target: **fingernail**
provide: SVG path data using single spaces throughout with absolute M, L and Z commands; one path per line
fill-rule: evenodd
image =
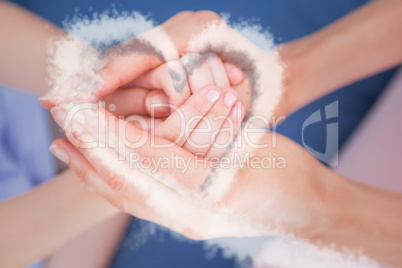
M 159 93 L 152 93 L 147 97 L 146 102 L 148 109 L 151 113 L 151 115 L 157 114 L 161 116 L 165 115 L 169 115 L 170 113 L 169 99 L 167 95 L 165 93 L 161 92 Z
M 207 99 L 212 103 L 216 101 L 220 96 L 220 92 L 218 90 L 214 89 L 210 89 L 207 94 Z
M 232 107 L 237 100 L 237 95 L 236 93 L 232 91 L 229 91 L 225 93 L 224 100 L 225 105 L 229 107 Z
M 49 97 L 45 96 L 42 96 L 37 99 L 40 101 L 45 101 L 49 100 Z
M 61 161 L 67 164 L 69 161 L 69 157 L 67 153 L 59 146 L 55 144 L 52 144 L 49 148 L 50 151 Z
M 240 102 L 238 102 L 233 108 L 231 112 L 230 117 L 235 120 L 239 120 L 243 118 L 245 111 L 244 113 L 244 109 Z
M 64 127 L 65 113 L 63 109 L 57 106 L 54 106 L 50 111 L 50 112 L 52 115 L 57 124 L 61 127 L 60 128 L 64 129 Z

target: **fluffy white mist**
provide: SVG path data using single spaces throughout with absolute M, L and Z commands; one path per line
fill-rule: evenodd
M 55 40 L 49 40 L 48 50 L 50 57 L 49 67 L 50 79 L 49 83 L 52 87 L 52 93 L 57 93 L 59 101 L 64 103 L 75 102 L 79 100 L 92 101 L 95 99 L 94 94 L 102 82 L 97 73 L 104 65 L 106 60 L 101 57 L 101 53 L 115 44 L 120 43 L 134 36 L 153 29 L 155 25 L 153 20 L 136 12 L 129 13 L 127 12 L 107 11 L 100 14 L 94 14 L 92 18 L 82 17 L 77 15 L 72 18 L 63 22 L 67 37 Z
M 51 47 L 52 58 L 50 71 L 52 76 L 51 82 L 58 96 L 65 104 L 67 109 L 84 100 L 90 102 L 95 99 L 93 95 L 102 82 L 97 73 L 106 64 L 100 53 L 110 46 L 150 30 L 141 37 L 164 52 L 164 59 L 174 59 L 178 55 L 168 37 L 160 28 L 154 29 L 154 20 L 137 12 L 129 13 L 108 12 L 88 18 L 77 17 L 63 23 L 70 37 L 62 40 L 53 40 Z M 210 177 L 207 192 L 209 196 L 207 202 L 203 204 L 205 196 L 184 191 L 176 184 L 174 179 L 149 174 L 146 170 L 139 171 L 128 168 L 126 161 L 121 161 L 114 147 L 110 148 L 106 142 L 91 149 L 92 156 L 98 160 L 100 164 L 110 168 L 136 186 L 141 193 L 148 197 L 147 203 L 158 215 L 161 222 L 176 231 L 186 233 L 190 225 L 195 230 L 204 230 L 204 235 L 209 237 L 271 235 L 276 233 L 261 231 L 261 227 L 229 214 L 221 213 L 208 207 L 208 201 L 217 202 L 228 191 L 237 169 L 216 170 Z M 232 59 L 236 63 L 246 62 L 242 69 L 250 76 L 252 106 L 249 111 L 249 115 L 259 115 L 270 118 L 282 94 L 282 67 L 275 51 L 272 36 L 259 25 L 243 21 L 231 24 L 239 33 L 229 31 L 224 24 L 212 24 L 189 42 L 188 51 L 201 54 L 213 39 L 213 48 L 225 54 L 228 60 Z M 227 257 L 236 256 L 240 261 L 250 257 L 255 260 L 256 265 L 271 265 L 278 267 L 373 267 L 376 265 L 363 258 L 349 257 L 328 249 L 315 247 L 305 242 L 289 239 L 277 239 L 263 238 L 255 240 L 236 238 L 238 239 L 216 239 L 205 242 L 206 248 L 221 247 Z M 105 118 L 100 118 L 98 113 L 86 110 L 74 114 L 75 130 L 71 132 L 90 142 L 97 139 L 101 133 L 93 132 L 87 133 L 88 129 L 104 129 Z M 118 136 L 109 135 L 107 141 L 113 140 L 113 144 L 122 143 Z M 243 153 L 251 151 L 251 148 L 243 148 Z M 125 151 L 122 156 L 127 159 Z M 137 197 L 133 194 L 133 200 Z

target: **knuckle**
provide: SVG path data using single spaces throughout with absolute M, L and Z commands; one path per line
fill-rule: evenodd
M 74 171 L 78 177 L 79 177 L 85 182 L 89 182 L 89 172 L 88 170 L 84 168 L 85 169 L 74 169 Z
M 227 125 L 223 125 L 227 122 L 228 118 L 228 113 L 230 112 L 230 108 L 228 108 L 224 105 L 216 105 L 210 112 L 210 122 L 213 126 L 217 126 L 222 127 L 220 126 L 225 126 Z
M 165 136 L 166 139 L 172 142 L 176 142 L 181 138 L 182 134 L 182 129 L 180 125 L 176 125 L 172 124 L 174 125 L 170 125 L 166 131 Z
M 128 189 L 127 188 L 124 176 L 116 173 L 115 172 L 108 169 L 102 173 L 106 183 L 112 190 L 119 192 L 124 192 Z
M 208 105 L 205 104 L 205 102 L 195 102 L 191 107 L 193 114 L 197 116 L 198 115 L 204 115 L 207 111 Z
M 166 77 L 168 77 L 169 71 L 168 73 L 168 68 L 167 64 L 163 64 L 152 71 L 148 73 L 148 75 L 147 79 L 149 80 L 149 84 L 153 87 L 161 90 L 165 88 L 166 81 Z

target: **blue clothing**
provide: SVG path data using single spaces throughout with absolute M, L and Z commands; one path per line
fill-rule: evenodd
M 37 100 L 38 97 L 4 87 L 0 85 L 0 140 L 1 144 L 0 151 L 0 200 L 4 200 L 23 193 L 53 177 L 55 173 L 54 159 L 48 148 L 52 140 L 46 110 L 42 108 Z
M 275 43 L 287 42 L 307 35 L 321 28 L 362 5 L 369 0 L 307 0 L 303 1 L 287 0 L 244 1 L 214 0 L 195 1 L 183 0 L 166 1 L 158 0 L 145 0 L 139 1 L 115 0 L 114 8 L 129 10 L 134 9 L 146 14 L 151 13 L 158 22 L 162 22 L 178 12 L 185 10 L 212 10 L 216 12 L 230 12 L 232 20 L 236 20 L 241 17 L 248 18 L 258 18 L 260 23 L 264 27 L 268 27 L 275 38 Z M 326 105 L 338 101 L 339 113 L 336 119 L 339 124 L 339 147 L 343 144 L 373 104 L 394 73 L 394 69 L 353 84 L 324 97 L 301 109 L 286 119 L 278 128 L 278 132 L 287 136 L 299 143 L 302 143 L 302 134 L 304 130 L 304 143 L 320 152 L 325 152 L 326 122 L 317 123 L 303 130 L 303 124 L 308 117 L 318 110 L 322 111 Z M 144 226 L 150 224 L 134 218 L 111 266 L 120 268 L 131 267 L 235 267 L 235 261 L 231 259 L 224 259 L 221 252 L 217 252 L 214 257 L 207 259 L 201 243 L 183 239 L 178 240 L 161 230 L 137 246 L 135 245 L 141 235 Z M 100 12 L 112 7 L 109 1 L 95 0 L 14 0 L 18 3 L 60 26 L 66 15 L 73 15 L 76 8 L 83 14 L 90 14 L 95 11 Z
M 10 89 L 0 85 L 0 191 L 0 201 L 2 201 L 24 193 L 36 186 L 51 179 L 55 173 L 54 159 L 48 149 L 52 140 L 49 126 L 48 117 L 45 110 L 40 105 L 36 96 Z M 29 267 L 36 268 L 42 267 L 41 262 Z

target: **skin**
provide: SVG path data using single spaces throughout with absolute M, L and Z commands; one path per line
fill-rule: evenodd
M 400 31 L 402 8 L 401 0 L 382 0 L 373 1 L 352 13 L 311 35 L 281 46 L 279 52 L 283 61 L 286 65 L 285 85 L 286 89 L 282 102 L 277 108 L 276 113 L 285 115 L 326 94 L 336 89 L 358 80 L 398 65 L 402 62 L 402 53 L 400 49 L 402 42 Z
M 321 77 L 325 78 L 327 74 L 330 78 L 333 73 L 325 67 L 313 69 L 306 68 L 302 73 L 295 70 L 303 70 L 299 67 L 302 62 L 319 62 L 318 59 L 322 60 L 322 54 L 314 54 L 315 52 L 326 53 L 331 52 L 335 49 L 343 49 L 342 51 L 355 51 L 353 46 L 346 45 L 334 47 L 333 42 L 327 42 L 325 37 L 332 35 L 332 32 L 327 32 L 328 36 L 322 34 L 320 38 L 309 39 L 314 41 L 302 41 L 300 46 L 288 44 L 282 47 L 281 54 L 284 62 L 288 62 L 288 74 L 286 84 L 288 85 L 286 93 L 279 106 L 279 111 L 283 110 L 285 114 L 297 108 L 301 105 L 311 100 L 311 96 L 316 97 L 327 92 L 317 89 L 322 88 L 328 91 L 339 85 L 369 74 L 394 65 L 400 62 L 400 57 L 381 57 L 381 64 L 377 65 L 379 61 L 366 61 L 372 54 L 378 47 L 384 48 L 385 53 L 390 53 L 395 52 L 395 47 L 382 47 L 391 43 L 400 47 L 400 41 L 398 35 L 391 32 L 389 34 L 393 42 L 387 42 L 384 44 L 380 41 L 382 36 L 373 37 L 373 42 L 368 46 L 362 39 L 356 38 L 357 42 L 353 44 L 358 48 L 366 46 L 367 48 L 364 55 L 356 58 L 356 54 L 352 52 L 342 60 L 335 59 L 334 66 L 342 67 L 352 62 L 359 61 L 365 72 L 357 72 L 354 70 L 361 70 L 354 66 L 349 73 L 354 74 L 349 77 L 346 73 L 339 75 L 343 77 L 336 76 L 324 81 L 320 81 L 317 85 L 323 84 L 327 81 L 332 81 L 332 83 L 326 87 L 317 87 L 313 94 L 302 94 L 313 87 L 304 86 L 298 87 L 294 85 L 312 83 L 316 77 Z M 367 216 L 371 215 L 378 215 L 379 211 L 385 211 L 389 212 L 389 217 L 385 217 L 384 223 L 379 220 L 373 222 L 374 228 L 382 230 L 380 233 L 385 235 L 378 237 L 369 236 L 372 242 L 376 237 L 386 244 L 391 245 L 382 251 L 373 252 L 372 243 L 368 243 L 366 250 L 373 256 L 389 262 L 398 264 L 399 260 L 388 256 L 395 256 L 394 251 L 398 246 L 391 246 L 394 244 L 389 237 L 398 238 L 397 231 L 391 222 L 398 222 L 398 220 L 392 220 L 393 216 L 400 220 L 399 206 L 400 200 L 399 195 L 386 192 L 382 194 L 376 190 L 360 186 L 355 187 L 359 190 L 353 191 L 353 185 L 340 183 L 343 186 L 339 188 L 343 194 L 341 200 L 349 200 L 347 192 L 349 191 L 361 197 L 364 202 L 356 202 L 357 206 L 351 206 L 356 210 L 362 210 L 362 203 L 365 204 L 371 200 L 373 204 L 373 209 L 368 211 Z M 107 82 L 105 87 L 98 95 L 103 98 L 111 92 L 133 80 L 141 74 L 150 69 L 160 66 L 161 62 L 154 58 L 140 57 L 133 55 L 132 56 L 123 58 L 116 57 L 103 72 L 103 76 Z M 343 32 L 349 29 L 353 29 L 346 33 L 353 37 L 358 35 L 356 28 L 350 28 L 350 24 L 356 23 L 362 21 L 367 23 L 371 21 L 374 16 L 365 16 L 368 15 L 385 14 L 382 23 L 389 23 L 391 29 L 395 29 L 394 25 L 399 25 L 393 22 L 399 18 L 394 14 L 399 14 L 400 6 L 400 2 L 388 0 L 374 2 L 361 11 L 358 15 L 351 15 L 345 24 L 338 24 L 335 32 Z M 175 37 L 174 41 L 180 51 L 185 51 L 186 43 L 190 32 L 195 31 L 205 22 L 212 19 L 218 19 L 217 15 L 211 12 L 202 12 L 190 17 L 191 13 L 184 13 L 177 16 L 169 26 L 169 32 Z M 134 62 L 138 60 L 139 65 L 143 64 L 144 68 L 134 68 L 139 66 L 134 64 L 133 68 L 126 68 L 133 70 L 138 70 L 138 73 L 130 74 L 121 73 L 118 68 L 128 61 Z M 344 237 L 339 239 L 341 244 L 350 245 L 350 241 L 344 241 L 347 232 L 343 232 L 344 236 L 333 235 L 329 235 L 328 241 L 337 242 L 338 237 Z M 349 222 L 366 225 L 365 217 L 356 218 L 351 215 L 352 221 L 346 221 L 348 227 Z M 337 211 L 342 214 L 344 210 L 335 208 L 336 206 L 328 206 L 335 216 L 331 222 L 337 223 Z M 313 174 L 308 174 L 307 178 L 301 180 L 304 184 L 309 185 L 308 181 L 314 181 Z M 191 20 L 185 22 L 181 27 L 177 27 L 176 23 L 180 23 L 181 20 Z M 55 104 L 44 101 L 45 106 L 50 107 Z M 294 232 L 299 233 L 302 237 L 304 233 L 295 228 Z M 323 76 L 317 76 L 316 71 L 323 71 Z M 329 172 L 323 172 L 323 177 L 330 177 Z M 341 216 L 341 224 L 345 219 L 346 215 Z M 372 23 L 377 27 L 381 27 L 380 23 Z M 355 236 L 361 238 L 359 235 L 359 229 Z M 151 215 L 142 214 L 151 219 Z M 360 230 L 372 230 L 369 228 L 363 228 Z M 344 208 L 343 202 L 341 202 L 340 207 Z M 307 51 L 311 53 L 304 54 L 303 51 Z M 84 170 L 90 170 L 88 165 Z M 119 204 L 118 200 L 114 200 L 115 203 Z M 134 202 L 128 204 L 132 207 Z M 339 177 L 337 181 L 343 181 Z M 290 223 L 288 228 L 293 227 Z M 310 195 L 314 198 L 314 193 Z M 321 42 L 313 42 L 318 40 Z M 78 155 L 75 156 L 79 160 Z M 291 147 L 289 149 L 296 149 Z M 381 254 L 381 256 L 376 255 Z
M 4 202 L 0 203 L 0 212 L 2 216 L 0 223 L 0 229 L 4 230 L 0 244 L 0 267 L 23 267 L 35 261 L 48 258 L 47 267 L 60 267 L 71 264 L 68 260 L 76 259 L 78 255 L 85 255 L 85 262 L 79 263 L 88 267 L 102 267 L 107 265 L 125 227 L 124 222 L 128 222 L 128 217 L 122 214 L 98 195 L 82 187 L 82 181 L 71 171 L 66 171 L 45 184 L 37 187 L 27 193 Z M 48 62 L 47 43 L 49 39 L 65 38 L 65 34 L 54 26 L 12 4 L 0 2 L 0 27 L 0 31 L 7 42 L 0 42 L 0 81 L 12 86 L 22 88 L 33 93 L 42 94 L 49 90 L 46 70 Z M 133 91 L 133 87 L 127 86 L 108 96 L 106 103 L 114 103 L 117 108 L 116 115 L 129 115 L 136 114 L 149 115 L 150 111 L 146 106 L 153 103 L 152 97 L 159 93 L 137 86 Z M 221 78 L 221 86 L 225 88 L 225 92 L 237 93 L 230 88 L 230 82 L 239 83 L 239 71 L 231 72 L 226 78 L 226 70 L 234 69 L 230 65 L 224 64 L 219 60 L 205 66 L 206 70 L 202 74 L 212 68 L 218 68 L 225 77 Z M 137 100 L 139 105 L 135 105 L 136 109 L 131 108 L 126 114 L 124 108 L 120 109 L 127 100 L 127 92 L 130 92 L 130 98 Z M 215 113 L 223 114 L 231 111 L 233 105 L 224 109 L 214 109 Z M 22 49 L 18 44 L 30 43 L 30 50 Z M 153 115 L 158 117 L 170 114 L 170 109 L 167 114 L 157 111 Z M 76 251 L 77 245 L 87 245 L 84 250 Z M 187 87 L 195 92 L 195 85 L 190 83 Z M 102 239 L 108 243 L 97 243 L 95 239 Z M 94 250 L 102 253 L 100 258 L 98 254 L 93 255 Z M 164 126 L 164 131 L 169 131 L 168 127 Z M 197 81 L 201 81 L 202 76 Z M 219 128 L 219 124 L 214 127 Z
M 50 89 L 47 83 L 48 78 L 47 67 L 48 66 L 47 43 L 50 38 L 59 38 L 65 35 L 54 26 L 12 4 L 0 1 L 0 31 L 7 41 L 0 42 L 0 48 L 2 60 L 0 63 L 0 82 L 19 88 L 23 88 L 31 92 L 41 95 Z M 25 44 L 29 44 L 30 49 L 25 49 Z
M 363 248 L 369 256 L 391 264 L 402 265 L 400 257 L 402 234 L 398 224 L 402 218 L 402 195 L 351 182 L 323 167 L 304 150 L 291 141 L 277 134 L 279 147 L 255 150 L 253 157 L 265 155 L 269 152 L 275 152 L 287 159 L 286 171 L 248 168 L 238 170 L 230 187 L 222 199 L 216 200 L 206 207 L 199 208 L 198 219 L 207 224 L 199 226 L 199 222 L 178 222 L 177 219 L 190 219 L 193 211 L 188 209 L 183 215 L 168 219 L 169 215 L 161 215 L 155 206 L 147 206 L 150 196 L 139 191 L 136 185 L 114 170 L 99 161 L 99 154 L 106 157 L 114 154 L 111 150 L 97 150 L 97 157 L 87 149 L 73 147 L 67 141 L 59 140 L 54 143 L 71 155 L 68 164 L 102 195 L 118 208 L 137 216 L 163 224 L 192 238 L 205 238 L 228 235 L 239 235 L 236 231 L 232 233 L 215 231 L 209 227 L 206 209 L 230 211 L 234 216 L 247 216 L 248 222 L 263 227 L 260 234 L 277 228 L 303 238 L 355 248 Z M 323 30 L 301 40 L 284 45 L 278 50 L 286 67 L 285 80 L 286 90 L 276 110 L 275 114 L 287 114 L 314 99 L 352 81 L 396 65 L 402 62 L 401 46 L 402 42 L 398 27 L 401 23 L 402 3 L 396 0 L 385 0 L 372 2 Z M 123 85 L 132 81 L 142 73 L 159 65 L 158 59 L 132 54 L 124 57 L 116 56 L 102 73 L 106 82 L 99 95 L 106 95 Z M 219 19 L 216 14 L 201 12 L 189 17 L 188 13 L 182 13 L 171 19 L 177 23 L 164 26 L 172 36 L 178 50 L 185 52 L 188 31 L 196 32 L 206 21 Z M 191 190 L 197 189 L 205 180 L 209 170 L 189 170 L 183 175 L 173 170 L 176 182 Z M 140 150 L 130 149 L 142 156 L 162 157 L 168 150 L 153 150 L 147 145 Z M 167 191 L 163 182 L 150 179 L 155 188 L 185 203 L 187 198 L 180 197 L 180 191 L 173 193 Z M 115 118 L 117 124 L 121 124 L 128 128 L 129 135 L 137 136 L 144 131 Z M 178 146 L 169 148 L 179 155 L 191 157 L 191 153 Z M 288 216 L 280 217 L 280 221 L 273 221 L 280 211 L 286 211 L 296 219 Z M 118 67 L 129 64 L 135 72 L 128 73 Z M 62 109 L 53 115 L 61 122 L 65 114 Z M 267 141 L 272 140 L 271 133 L 265 133 L 260 140 Z M 94 131 L 89 127 L 81 126 L 88 135 Z M 273 196 L 274 205 L 266 200 L 266 196 Z M 155 137 L 166 143 L 170 141 L 160 137 Z M 48 101 L 47 106 L 55 105 Z
M 252 159 L 258 159 L 272 152 L 286 159 L 286 169 L 247 166 L 239 169 L 222 198 L 214 199 L 203 205 L 191 197 L 185 194 L 186 190 L 193 191 L 200 188 L 205 182 L 210 169 L 195 168 L 195 155 L 176 145 L 156 150 L 147 144 L 138 149 L 128 147 L 129 152 L 137 153 L 142 157 L 163 158 L 171 152 L 192 160 L 192 164 L 183 175 L 179 167 L 166 170 L 158 170 L 157 177 L 146 177 L 153 181 L 151 193 L 143 192 L 135 182 L 131 181 L 130 170 L 135 174 L 136 170 L 130 169 L 127 161 L 112 161 L 109 156 L 118 153 L 111 148 L 101 149 L 76 149 L 65 140 L 58 140 L 54 143 L 71 156 L 67 164 L 89 184 L 95 186 L 98 192 L 109 200 L 113 205 L 126 212 L 151 221 L 164 225 L 193 239 L 205 239 L 223 236 L 262 235 L 277 233 L 290 233 L 313 242 L 319 240 L 323 243 L 332 243 L 353 248 L 362 248 L 369 256 L 388 263 L 399 265 L 402 235 L 398 224 L 402 216 L 402 195 L 353 183 L 324 167 L 301 147 L 287 138 L 276 135 L 277 147 L 254 150 Z M 230 224 L 220 230 L 220 223 L 212 224 L 210 217 L 219 219 L 227 213 L 246 222 L 246 226 L 253 226 L 253 232 L 245 233 Z M 114 123 L 126 128 L 126 134 L 132 137 L 151 134 L 116 118 Z M 83 130 L 94 138 L 96 134 L 90 126 L 81 126 L 76 134 Z M 165 207 L 166 203 L 176 208 L 174 216 L 168 211 L 158 210 L 158 206 Z M 272 140 L 272 133 L 267 133 L 262 136 L 263 144 L 269 144 Z M 173 176 L 174 183 L 158 179 L 160 174 Z M 158 144 L 171 144 L 169 140 L 159 137 L 154 137 Z M 52 114 L 61 122 L 64 115 L 61 109 Z M 108 158 L 108 162 L 99 162 L 103 157 Z M 164 183 L 171 185 L 168 192 Z M 187 190 L 176 187 L 177 183 Z M 230 178 L 220 177 L 220 181 Z M 384 217 L 374 217 L 380 213 Z M 160 193 L 155 197 L 152 192 Z M 230 221 L 233 225 L 237 221 Z
M 1 215 L 0 226 L 3 238 L 0 243 L 0 267 L 23 267 L 39 260 L 44 259 L 57 252 L 47 265 L 47 267 L 59 267 L 57 259 L 68 251 L 65 249 L 56 251 L 76 237 L 97 226 L 95 235 L 109 241 L 112 246 L 118 242 L 119 236 L 107 237 L 99 224 L 107 220 L 116 222 L 115 217 L 121 213 L 100 197 L 82 187 L 82 181 L 71 171 L 67 171 L 58 175 L 48 183 L 37 187 L 30 192 L 0 203 L 0 211 Z M 0 1 L 0 31 L 4 39 L 0 44 L 0 81 L 11 86 L 24 89 L 35 94 L 43 94 L 50 89 L 47 83 L 48 75 L 46 70 L 48 62 L 47 43 L 49 38 L 60 38 L 65 35 L 54 26 L 12 4 Z M 87 267 L 98 267 L 106 265 L 109 261 L 108 254 L 103 254 L 105 258 L 87 259 Z M 90 237 L 83 237 L 78 243 L 88 245 L 87 250 L 92 247 Z M 97 249 L 102 252 L 109 248 L 103 244 L 98 244 Z M 109 229 L 115 233 L 122 232 L 123 228 Z M 29 49 L 24 45 L 29 43 Z M 74 241 L 70 244 L 74 248 Z M 87 251 L 87 256 L 91 252 Z
M 37 187 L 33 190 L 16 198 L 0 203 L 0 210 L 2 215 L 0 223 L 3 238 L 0 243 L 1 253 L 0 263 L 2 267 L 23 267 L 37 260 L 43 259 L 68 242 L 74 237 L 101 222 L 113 216 L 118 214 L 118 211 L 107 203 L 104 199 L 94 193 L 90 192 L 81 186 L 81 180 L 72 171 L 67 171 L 55 177 L 55 178 L 50 182 Z

